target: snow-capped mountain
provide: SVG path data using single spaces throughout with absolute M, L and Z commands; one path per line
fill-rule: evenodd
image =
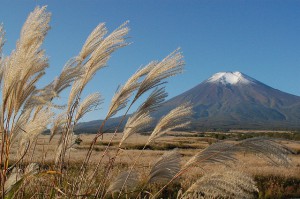
M 195 87 L 165 102 L 153 116 L 158 120 L 162 116 L 166 114 L 172 109 L 186 102 L 192 102 L 194 111 L 193 120 L 191 125 L 191 129 L 203 130 L 212 129 L 264 129 L 300 129 L 300 97 L 280 91 L 264 84 L 240 72 L 221 72 L 215 74 Z M 86 128 L 90 129 L 90 132 L 96 131 L 99 126 L 99 120 L 85 123 L 79 125 L 79 129 Z M 108 128 L 110 128 L 119 122 L 119 118 L 114 118 L 108 121 Z
M 205 128 L 300 128 L 300 97 L 286 93 L 268 86 L 240 72 L 221 72 L 215 74 L 195 87 L 167 101 L 159 111 L 156 116 L 161 116 L 173 108 L 187 101 L 192 102 L 195 111 L 193 126 L 198 129 Z

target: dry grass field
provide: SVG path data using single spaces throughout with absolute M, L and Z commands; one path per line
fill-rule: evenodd
M 300 142 L 284 140 L 281 143 L 297 152 L 289 156 L 291 160 L 291 166 L 287 167 L 271 165 L 263 159 L 251 153 L 239 153 L 235 155 L 239 162 L 228 166 L 246 173 L 254 177 L 260 190 L 260 198 L 271 198 L 277 196 L 281 198 L 288 196 L 300 196 L 300 157 L 299 153 L 300 149 Z M 213 143 L 219 141 L 212 137 L 213 132 L 207 133 L 205 137 L 197 137 L 198 133 L 176 132 L 171 132 L 159 138 L 144 150 L 143 154 L 139 159 L 135 168 L 141 173 L 147 174 L 152 166 L 163 153 L 169 150 L 177 149 L 181 155 L 182 165 L 189 159 L 198 152 L 204 149 Z M 112 178 L 122 170 L 130 167 L 147 141 L 148 135 L 136 134 L 127 140 L 117 158 L 115 162 L 115 168 L 111 177 Z M 29 152 L 27 157 L 25 157 L 25 161 L 38 162 L 44 165 L 52 165 L 54 161 L 55 153 L 58 140 L 58 136 L 55 136 L 53 140 L 49 143 L 49 135 L 40 135 L 33 153 Z M 74 146 L 70 151 L 68 162 L 68 166 L 79 165 L 83 161 L 92 140 L 95 135 L 91 134 L 80 134 L 79 136 L 82 141 L 80 144 Z M 192 171 L 184 174 L 180 179 L 180 187 L 186 189 L 201 176 L 206 173 L 221 169 L 225 165 L 217 164 L 208 164 L 200 168 L 194 167 Z M 93 151 L 91 158 L 91 163 L 96 165 L 97 162 L 102 155 L 113 134 L 104 134 L 103 139 L 98 141 Z M 107 154 L 104 158 L 103 164 L 108 162 L 111 158 L 115 156 L 122 133 L 118 133 L 111 145 Z

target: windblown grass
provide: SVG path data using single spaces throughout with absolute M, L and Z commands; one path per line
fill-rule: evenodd
M 220 141 L 214 140 L 206 145 L 184 142 L 173 144 L 165 141 L 165 151 L 154 150 L 157 142 L 170 131 L 188 126 L 193 112 L 191 103 L 187 102 L 175 108 L 161 118 L 143 142 L 139 143 L 140 150 L 127 149 L 131 146 L 130 140 L 153 121 L 151 114 L 160 107 L 167 95 L 163 87 L 168 78 L 181 73 L 184 65 L 183 56 L 179 48 L 160 61 L 153 61 L 141 68 L 119 87 L 111 100 L 108 111 L 97 132 L 89 141 L 84 140 L 81 147 L 76 146 L 79 137 L 73 132 L 76 125 L 84 115 L 98 107 L 102 101 L 102 96 L 97 92 L 84 97 L 82 93 L 86 86 L 98 71 L 105 67 L 112 54 L 119 49 L 129 44 L 127 40 L 129 31 L 128 22 L 124 23 L 110 33 L 103 23 L 99 24 L 88 37 L 78 55 L 70 59 L 63 68 L 61 74 L 43 88 L 37 88 L 37 83 L 45 74 L 45 70 L 49 65 L 45 50 L 41 47 L 50 28 L 49 24 L 51 16 L 45 7 L 38 7 L 30 13 L 23 27 L 15 50 L 8 56 L 0 57 L 1 92 L 2 96 L 0 115 L 1 149 L 0 166 L 0 193 L 3 198 L 156 198 L 177 195 L 177 192 L 165 193 L 171 186 L 182 187 L 185 191 L 177 198 L 242 197 L 251 198 L 257 194 L 257 187 L 252 178 L 237 168 L 241 163 L 236 156 L 240 153 L 253 153 L 261 157 L 261 159 L 273 165 L 287 167 L 291 165 L 290 157 L 293 152 L 278 140 L 265 137 Z M 102 140 L 106 131 L 106 122 L 124 108 L 125 113 L 106 142 Z M 183 176 L 196 168 L 206 171 L 197 173 L 197 179 L 190 178 L 189 186 L 185 187 L 179 183 Z M 55 99 L 70 86 L 67 104 L 56 104 Z M 149 96 L 131 116 L 126 122 L 126 116 L 133 106 L 144 95 Z M 5 41 L 4 29 L 0 25 L 0 55 Z M 183 151 L 190 147 L 197 148 L 197 153 L 189 153 L 182 159 Z M 215 164 L 224 165 L 224 171 L 205 169 Z M 40 136 L 51 125 L 50 137 Z M 125 123 L 125 130 L 117 140 L 119 128 Z M 157 157 L 149 159 L 144 155 L 150 151 Z M 142 165 L 147 162 L 147 167 Z
M 298 190 L 290 187 L 296 187 L 297 183 L 292 184 L 292 179 L 297 179 L 297 176 L 300 176 L 299 170 L 300 160 L 299 155 L 294 155 L 290 156 L 293 164 L 289 167 L 275 167 L 260 159 L 250 153 L 246 153 L 238 152 L 235 157 L 239 160 L 239 164 L 235 168 L 251 176 L 253 176 L 259 190 L 259 198 L 267 198 L 266 193 L 272 193 L 272 189 L 280 190 L 284 190 L 282 197 L 293 194 L 293 190 Z M 171 132 L 166 135 L 156 140 L 154 145 L 163 146 L 166 142 L 176 146 L 180 146 L 180 142 L 188 142 L 191 146 L 196 145 L 200 147 L 196 149 L 177 148 L 181 156 L 181 166 L 200 150 L 205 149 L 210 143 L 201 137 L 190 137 L 190 134 L 182 132 Z M 190 172 L 184 173 L 179 179 L 175 181 L 162 192 L 162 195 L 166 197 L 176 197 L 177 195 L 174 196 L 174 191 L 185 190 L 200 178 L 201 178 L 204 172 L 212 174 L 215 170 L 219 170 L 219 164 L 210 164 L 205 166 L 201 169 L 196 167 L 191 169 Z M 136 134 L 125 141 L 134 148 L 124 150 L 123 149 L 115 163 L 115 169 L 112 175 L 112 181 L 119 172 L 129 169 L 134 159 L 140 152 L 137 146 L 143 147 L 147 140 L 147 136 Z M 41 135 L 37 143 L 35 157 L 33 161 L 38 162 L 42 165 L 44 169 L 49 169 L 53 163 L 53 157 L 55 153 L 55 146 L 59 137 L 55 136 L 50 144 L 48 141 L 49 135 Z M 80 163 L 83 159 L 89 147 L 90 142 L 94 135 L 90 134 L 79 135 L 83 141 L 80 145 L 76 145 L 71 152 L 72 159 L 68 162 L 68 167 L 72 175 L 77 175 L 80 169 Z M 146 149 L 135 169 L 140 175 L 140 179 L 146 179 L 147 175 L 150 171 L 152 165 L 156 162 L 158 157 L 162 156 L 167 149 L 158 149 Z M 108 155 L 103 162 L 107 163 L 117 149 L 119 141 L 123 138 L 120 132 L 114 141 Z M 98 158 L 105 149 L 105 145 L 97 145 L 98 149 L 91 157 L 91 168 L 95 167 Z M 104 134 L 104 140 L 98 143 L 107 143 L 111 138 L 112 134 Z M 146 189 L 154 192 L 159 190 L 159 185 L 151 185 Z M 291 147 L 300 147 L 300 144 L 286 141 L 284 144 Z M 289 181 L 289 188 L 281 189 L 280 182 Z M 43 153 L 47 153 L 44 163 L 42 161 Z M 100 174 L 96 176 L 96 181 L 102 178 Z M 186 137 L 176 135 L 186 135 Z M 269 178 L 273 183 L 269 183 Z

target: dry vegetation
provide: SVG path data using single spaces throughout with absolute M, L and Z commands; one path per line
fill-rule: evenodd
M 46 11 L 46 7 L 37 7 L 29 16 L 23 27 L 15 50 L 7 57 L 0 56 L 1 95 L 0 124 L 1 141 L 0 174 L 0 195 L 4 198 L 169 198 L 253 198 L 258 196 L 265 197 L 264 190 L 259 192 L 260 182 L 263 182 L 266 171 L 279 171 L 281 178 L 298 176 L 299 159 L 289 147 L 297 148 L 299 144 L 266 137 L 256 137 L 237 140 L 227 139 L 220 141 L 215 138 L 190 136 L 186 133 L 168 133 L 172 130 L 188 126 L 192 112 L 192 104 L 186 103 L 172 110 L 161 118 L 149 135 L 139 135 L 152 121 L 151 113 L 158 109 L 167 95 L 163 86 L 167 78 L 182 73 L 184 63 L 182 53 L 178 49 L 160 61 L 154 61 L 141 68 L 118 89 L 112 99 L 107 113 L 96 134 L 80 136 L 83 141 L 80 145 L 75 144 L 80 140 L 73 130 L 82 117 L 100 104 L 102 100 L 100 93 L 91 94 L 83 99 L 82 92 L 97 71 L 105 67 L 112 53 L 128 44 L 126 40 L 129 29 L 126 22 L 109 34 L 104 24 L 99 24 L 89 36 L 78 55 L 67 62 L 59 76 L 43 88 L 36 88 L 37 81 L 44 76 L 48 61 L 44 51 L 41 47 L 49 29 L 50 14 Z M 117 114 L 121 109 L 125 109 L 125 114 L 113 133 L 105 135 L 105 125 L 108 119 Z M 142 95 L 148 95 L 146 99 L 125 122 L 125 116 Z M 68 101 L 64 104 L 54 104 L 55 99 L 70 86 Z M 0 25 L 0 55 L 5 39 L 4 29 Z M 125 123 L 124 133 L 117 133 L 122 123 Z M 287 188 L 291 190 L 295 187 L 282 185 L 278 191 Z M 51 125 L 50 135 L 42 134 Z M 263 178 L 255 183 L 252 176 Z M 259 160 L 253 154 L 260 156 Z M 300 180 L 295 179 L 294 184 Z
M 289 155 L 292 163 L 289 167 L 277 166 L 272 165 L 262 159 L 251 153 L 242 153 L 240 152 L 235 155 L 239 162 L 231 165 L 234 169 L 242 172 L 254 177 L 259 189 L 259 198 L 272 198 L 276 197 L 280 198 L 291 197 L 298 197 L 300 194 L 299 184 L 300 186 L 300 158 L 299 153 Z M 152 167 L 159 157 L 169 150 L 176 149 L 181 156 L 181 160 L 180 164 L 183 165 L 198 152 L 206 148 L 219 140 L 215 139 L 213 133 L 206 133 L 204 137 L 199 137 L 199 133 L 175 132 L 167 132 L 164 136 L 159 138 L 145 149 L 134 169 L 139 172 L 142 178 L 146 178 Z M 111 173 L 111 181 L 123 170 L 128 169 L 138 155 L 148 139 L 147 134 L 135 134 L 128 139 L 123 145 L 122 150 L 115 162 L 116 169 Z M 33 159 L 29 161 L 30 155 L 24 161 L 33 162 L 37 162 L 41 165 L 52 167 L 56 151 L 56 147 L 58 142 L 59 136 L 54 136 L 53 141 L 49 144 L 49 135 L 40 135 L 37 142 Z M 191 171 L 184 174 L 170 186 L 178 191 L 187 189 L 196 181 L 206 173 L 212 173 L 216 170 L 224 170 L 224 165 L 216 164 L 205 165 L 201 168 L 194 167 Z M 91 141 L 95 136 L 92 134 L 80 134 L 80 143 L 76 144 L 70 152 L 71 159 L 68 160 L 67 165 L 76 169 L 80 164 L 84 158 L 90 145 Z M 91 157 L 91 164 L 93 168 L 102 154 L 114 134 L 109 134 L 104 134 L 103 139 L 99 140 L 95 146 L 94 151 Z M 122 137 L 122 133 L 118 133 L 111 144 L 111 146 L 102 164 L 107 164 L 114 155 L 118 149 L 118 145 Z M 286 140 L 280 142 L 284 145 L 296 151 L 300 151 L 300 143 Z M 251 133 L 238 131 L 238 133 Z M 171 193 L 164 193 L 167 195 Z
M 157 158 L 161 156 L 166 151 L 176 149 L 181 155 L 181 165 L 198 152 L 206 148 L 219 140 L 211 137 L 194 137 L 196 134 L 183 132 L 170 132 L 159 138 L 145 149 L 143 155 L 138 163 L 140 167 L 148 167 L 155 162 Z M 300 177 L 300 158 L 299 154 L 291 154 L 292 165 L 289 167 L 275 167 L 251 153 L 240 153 L 235 154 L 240 163 L 237 165 L 244 169 L 248 173 L 255 175 L 278 175 L 284 177 Z M 123 146 L 116 163 L 122 165 L 130 165 L 133 160 L 143 147 L 148 140 L 148 136 L 143 134 L 135 134 L 127 140 L 127 141 Z M 40 135 L 38 139 L 33 160 L 35 162 L 40 162 L 51 163 L 56 152 L 56 147 L 58 142 L 59 136 L 53 137 L 53 142 L 49 143 L 49 135 Z M 94 137 L 94 134 L 80 134 L 79 137 L 82 141 L 80 144 L 76 144 L 70 152 L 72 159 L 68 160 L 70 164 L 78 164 L 83 160 L 90 145 L 91 141 Z M 91 160 L 92 163 L 96 163 L 97 159 L 103 152 L 108 144 L 113 134 L 110 133 L 104 134 L 103 139 L 99 140 L 96 145 Z M 107 162 L 109 157 L 112 157 L 118 148 L 119 141 L 122 139 L 122 133 L 118 133 L 111 144 L 110 150 L 107 155 L 106 160 Z M 300 151 L 300 143 L 286 140 L 284 141 L 279 141 L 284 145 L 295 151 Z M 212 164 L 208 166 L 212 169 Z M 217 163 L 213 166 L 219 166 Z

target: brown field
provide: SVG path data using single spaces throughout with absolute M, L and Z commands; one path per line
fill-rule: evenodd
M 300 188 L 296 187 L 300 185 L 300 143 L 293 141 L 281 141 L 281 143 L 297 152 L 289 156 L 292 163 L 290 167 L 277 167 L 256 156 L 255 154 L 245 153 L 239 153 L 235 155 L 239 162 L 229 166 L 247 173 L 255 178 L 261 190 L 260 198 L 271 198 L 279 194 L 284 193 L 282 199 L 286 196 L 296 196 L 300 195 Z M 135 170 L 138 170 L 141 175 L 147 175 L 151 167 L 160 156 L 165 152 L 176 148 L 182 156 L 182 165 L 195 154 L 218 140 L 212 137 L 196 137 L 197 133 L 177 132 L 171 132 L 156 140 L 149 147 L 144 150 L 142 155 L 138 160 Z M 123 170 L 130 167 L 140 153 L 142 148 L 148 139 L 147 135 L 136 134 L 129 138 L 123 146 L 121 152 L 117 157 L 111 179 L 118 173 Z M 28 161 L 38 162 L 44 165 L 53 165 L 55 154 L 56 145 L 59 137 L 57 136 L 49 143 L 49 135 L 41 135 L 38 139 L 33 156 L 29 155 L 24 159 Z M 78 168 L 86 154 L 90 144 L 95 135 L 91 134 L 82 134 L 78 136 L 83 140 L 79 145 L 75 145 L 69 152 L 68 166 L 76 165 L 75 168 Z M 185 173 L 178 181 L 183 189 L 188 187 L 206 172 L 212 172 L 225 166 L 218 164 L 209 164 L 194 168 L 189 172 Z M 93 151 L 91 158 L 91 165 L 95 165 L 101 157 L 113 134 L 105 134 L 97 143 Z M 103 165 L 115 156 L 119 141 L 121 138 L 122 134 L 118 132 L 111 145 L 107 154 L 102 161 Z M 32 154 L 32 147 L 28 154 Z M 292 180 L 297 179 L 297 183 Z M 248 133 L 244 131 L 241 133 Z M 213 134 L 212 132 L 207 134 Z
M 260 192 L 259 198 L 273 198 L 280 195 L 280 198 L 300 196 L 300 142 L 284 140 L 281 140 L 282 144 L 294 150 L 296 154 L 289 155 L 292 162 L 290 167 L 275 166 L 268 163 L 254 154 L 239 152 L 236 156 L 239 162 L 229 165 L 235 169 L 240 170 L 249 174 L 255 178 Z M 177 148 L 182 157 L 181 161 L 183 165 L 189 158 L 218 140 L 211 136 L 216 132 L 209 132 L 203 137 L 197 137 L 197 132 L 190 133 L 186 132 L 171 132 L 159 138 L 143 151 L 141 156 L 138 160 L 134 169 L 137 170 L 142 178 L 148 174 L 152 166 L 156 161 L 164 152 Z M 133 163 L 141 152 L 141 151 L 149 136 L 145 134 L 136 134 L 131 137 L 123 144 L 122 149 L 115 162 L 113 171 L 109 177 L 113 179 L 119 172 L 126 170 L 131 167 Z M 28 154 L 25 158 L 25 162 L 38 162 L 42 165 L 47 165 L 51 168 L 53 164 L 57 144 L 59 136 L 54 137 L 49 144 L 49 135 L 40 135 L 36 143 L 36 146 L 31 148 Z M 91 142 L 95 135 L 91 134 L 80 134 L 79 136 L 82 141 L 79 145 L 75 145 L 67 154 L 67 158 L 68 168 L 73 167 L 76 174 L 87 152 Z M 226 167 L 224 165 L 216 164 L 207 164 L 193 168 L 180 177 L 177 181 L 181 188 L 185 189 L 192 185 L 197 179 L 205 173 L 209 173 Z M 103 138 L 99 139 L 92 153 L 90 168 L 94 168 L 96 164 L 101 158 L 106 147 L 113 134 L 109 133 L 103 136 Z M 108 154 L 102 159 L 102 165 L 108 165 L 108 161 L 115 156 L 122 133 L 118 133 L 109 147 Z M 225 134 L 230 137 L 234 132 L 229 132 Z M 244 131 L 237 133 L 248 133 Z M 13 154 L 16 151 L 14 146 Z
M 138 167 L 143 168 L 148 168 L 167 150 L 177 148 L 182 156 L 182 162 L 186 161 L 198 152 L 204 149 L 212 143 L 218 141 L 214 138 L 208 137 L 193 137 L 196 133 L 176 132 L 170 132 L 165 136 L 161 137 L 151 144 L 151 148 L 145 149 L 141 157 L 138 162 Z M 300 176 L 300 154 L 295 154 L 289 156 L 292 161 L 292 165 L 288 168 L 282 167 L 275 167 L 253 154 L 240 154 L 242 153 L 236 155 L 239 161 L 239 168 L 250 174 L 292 176 Z M 115 162 L 122 165 L 130 165 L 132 162 L 140 152 L 140 150 L 144 145 L 148 139 L 147 135 L 136 134 L 129 138 L 123 146 L 121 152 Z M 49 143 L 49 135 L 41 135 L 38 139 L 33 157 L 26 157 L 29 158 L 33 158 L 34 162 L 50 163 L 54 161 L 56 145 L 59 136 L 55 136 L 53 140 Z M 75 145 L 70 151 L 70 155 L 71 159 L 68 160 L 69 164 L 76 164 L 81 162 L 85 156 L 88 148 L 95 135 L 91 134 L 80 134 L 79 136 L 82 140 L 81 145 Z M 95 163 L 99 160 L 111 138 L 112 134 L 105 134 L 97 143 L 92 154 L 91 162 Z M 107 162 L 109 158 L 114 157 L 120 139 L 123 134 L 119 133 L 114 139 L 105 158 Z M 281 143 L 296 151 L 300 151 L 300 143 L 292 141 L 282 141 Z M 203 169 L 212 170 L 220 165 L 209 165 Z

